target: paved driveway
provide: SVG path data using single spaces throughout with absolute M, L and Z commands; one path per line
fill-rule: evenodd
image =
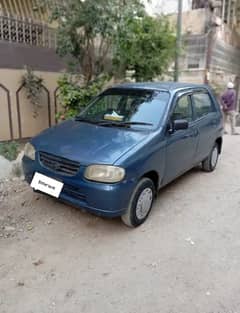
M 119 313 L 229 313 L 240 312 L 240 168 L 239 164 L 240 152 L 240 137 L 225 136 L 224 141 L 224 153 L 217 169 L 213 174 L 207 174 L 195 169 L 161 191 L 148 221 L 140 228 L 133 230 L 127 228 L 118 220 L 105 220 L 69 207 L 45 196 L 33 194 L 28 186 L 18 181 L 10 182 L 0 185 L 0 313 L 7 313 Z

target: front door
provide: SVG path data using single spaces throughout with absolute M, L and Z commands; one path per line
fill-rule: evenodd
M 166 162 L 165 173 L 163 181 L 163 184 L 166 184 L 189 169 L 195 165 L 196 152 L 197 148 L 198 140 L 198 131 L 193 120 L 193 111 L 191 99 L 190 95 L 181 95 L 177 100 L 172 114 L 170 120 L 172 121 L 182 119 L 186 119 L 189 123 L 189 128 L 185 130 L 179 130 L 172 133 L 166 133 L 167 138 L 166 155 Z

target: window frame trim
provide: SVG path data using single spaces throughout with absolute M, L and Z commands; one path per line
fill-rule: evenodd
M 178 102 L 181 98 L 185 96 L 189 97 L 192 110 L 192 120 L 188 122 L 190 127 L 195 121 L 195 115 L 193 107 L 192 98 L 193 90 L 183 90 L 185 91 L 180 91 L 177 93 L 175 98 L 173 102 L 173 107 L 172 105 L 171 111 L 169 115 L 169 123 L 172 123 L 172 119 L 171 119 Z
M 195 122 L 199 121 L 208 116 L 211 114 L 215 113 L 217 112 L 215 104 L 208 90 L 206 89 L 200 89 L 192 91 L 191 96 L 190 94 L 193 109 L 194 119 Z M 197 117 L 194 102 L 194 94 L 207 94 L 211 103 L 212 111 L 199 117 Z

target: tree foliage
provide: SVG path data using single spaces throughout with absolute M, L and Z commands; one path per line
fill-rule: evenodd
M 168 21 L 167 18 L 163 17 L 154 18 L 146 15 L 141 18 L 130 19 L 126 20 L 124 26 L 120 29 L 117 37 L 116 37 L 114 53 L 116 67 L 122 66 L 126 69 L 133 70 L 133 76 L 138 81 L 147 81 L 151 80 L 157 76 L 162 75 L 168 68 L 170 63 L 173 59 L 175 53 L 176 43 L 176 39 L 175 34 Z
M 104 69 L 107 59 L 111 59 L 111 52 L 113 41 L 126 20 L 134 19 L 144 15 L 144 8 L 139 0 L 84 0 L 86 1 L 77 0 L 61 1 L 53 10 L 52 19 L 58 22 L 58 51 L 61 56 L 71 56 L 80 67 L 86 83 L 90 82 L 93 78 L 99 75 Z
M 134 70 L 134 76 L 137 81 L 144 80 L 151 80 L 155 77 L 162 74 L 169 64 L 174 53 L 175 43 L 175 37 L 166 19 L 162 18 L 157 19 L 147 16 L 146 12 L 141 0 L 70 0 L 66 1 L 58 1 L 58 5 L 52 8 L 52 20 L 57 21 L 58 27 L 58 53 L 62 56 L 66 56 L 70 58 L 74 67 L 73 73 L 81 73 L 81 84 L 75 80 L 76 76 L 66 75 L 58 82 L 60 95 L 59 98 L 64 108 L 64 110 L 58 114 L 65 118 L 73 116 L 79 111 L 79 107 L 85 105 L 91 97 L 100 91 L 103 86 L 101 75 L 112 73 L 114 68 L 114 75 L 121 73 L 124 75 L 125 70 Z

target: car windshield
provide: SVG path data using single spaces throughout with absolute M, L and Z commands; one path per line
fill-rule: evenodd
M 76 117 L 76 120 L 99 124 L 104 126 L 121 127 L 141 127 L 152 129 L 158 126 L 164 115 L 169 98 L 169 93 L 162 91 L 122 89 L 110 89 L 96 98 L 80 115 Z

